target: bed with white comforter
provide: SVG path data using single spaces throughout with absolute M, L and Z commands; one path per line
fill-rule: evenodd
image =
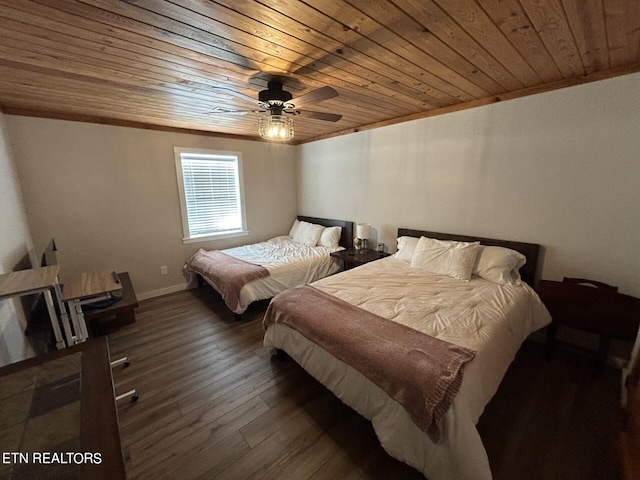
M 215 271 L 216 266 L 210 258 L 209 251 L 201 249 L 185 265 L 185 271 L 199 274 L 207 283 L 222 294 L 229 309 L 236 314 L 242 314 L 253 301 L 271 298 L 289 288 L 309 283 L 337 272 L 341 267 L 341 262 L 329 255 L 333 252 L 344 249 L 343 243 L 351 240 L 352 230 L 352 222 L 308 217 L 298 217 L 289 235 L 278 236 L 266 241 L 217 251 L 251 265 L 263 267 L 269 272 L 264 276 L 247 282 L 232 296 L 233 300 L 229 302 L 224 293 L 220 291 L 219 284 L 206 274 L 207 270 Z M 309 240 L 309 236 L 301 237 L 296 234 L 297 225 L 302 224 L 316 226 L 317 240 Z M 197 264 L 205 267 L 197 269 Z
M 396 257 L 389 257 L 315 282 L 312 286 L 372 313 L 448 342 L 474 350 L 477 354 L 466 366 L 461 386 L 441 424 L 441 438 L 436 444 L 411 419 L 406 410 L 360 372 L 335 357 L 288 326 L 277 323 L 266 328 L 264 346 L 283 350 L 345 403 L 371 421 L 381 444 L 390 455 L 416 468 L 431 480 L 491 480 L 491 474 L 487 455 L 475 426 L 486 405 L 494 394 L 521 344 L 529 334 L 551 322 L 549 314 L 531 287 L 523 282 L 513 285 L 502 285 L 473 275 L 467 282 L 444 275 L 434 275 Z
M 269 276 L 249 282 L 242 288 L 240 292 L 238 305 L 231 310 L 235 313 L 243 313 L 253 301 L 270 298 L 287 289 L 300 285 L 306 284 L 333 274 L 339 271 L 341 266 L 339 261 L 330 256 L 331 252 L 342 250 L 342 247 L 310 246 L 295 242 L 290 236 L 279 236 L 264 242 L 222 250 L 226 254 L 244 261 L 264 266 L 269 272 Z

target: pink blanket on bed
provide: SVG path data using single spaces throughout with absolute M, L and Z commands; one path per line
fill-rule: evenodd
M 264 317 L 264 329 L 275 323 L 280 323 L 292 328 L 336 357 L 356 369 L 404 407 L 415 423 L 436 443 L 440 437 L 440 422 L 450 406 L 462 382 L 464 365 L 475 357 L 474 351 L 435 338 L 352 305 L 338 298 L 309 286 L 292 288 L 274 297 Z
M 271 275 L 265 267 L 238 259 L 217 250 L 209 251 L 201 249 L 187 261 L 186 268 L 204 277 L 221 295 L 229 309 L 233 311 L 237 309 L 240 292 L 243 286 L 251 281 Z

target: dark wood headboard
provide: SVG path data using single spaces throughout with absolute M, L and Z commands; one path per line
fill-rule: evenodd
M 342 227 L 340 240 L 339 244 L 346 249 L 351 249 L 353 245 L 354 232 L 353 227 L 353 222 L 331 219 L 327 219 L 314 217 L 300 216 L 296 216 L 298 220 L 321 225 L 328 227 L 337 226 Z
M 423 236 L 440 240 L 448 240 L 468 242 L 473 242 L 478 241 L 483 245 L 505 247 L 520 252 L 527 258 L 525 265 L 520 269 L 521 279 L 534 288 L 537 278 L 537 270 L 540 245 L 536 244 L 496 239 L 454 234 L 424 231 L 404 228 L 398 228 L 398 237 L 403 236 L 419 237 Z

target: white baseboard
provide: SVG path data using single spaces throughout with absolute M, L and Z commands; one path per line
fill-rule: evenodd
M 185 283 L 174 285 L 160 289 L 150 291 L 138 294 L 136 296 L 138 300 L 144 300 L 165 295 L 193 288 L 190 284 L 185 282 Z

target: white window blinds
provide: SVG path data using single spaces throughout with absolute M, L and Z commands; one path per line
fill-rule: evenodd
M 181 150 L 176 152 L 176 161 L 177 171 L 181 185 L 181 196 L 183 200 L 183 225 L 185 240 L 197 237 L 212 236 L 244 231 L 241 179 L 240 158 L 237 154 L 203 153 L 199 151 L 189 151 Z

